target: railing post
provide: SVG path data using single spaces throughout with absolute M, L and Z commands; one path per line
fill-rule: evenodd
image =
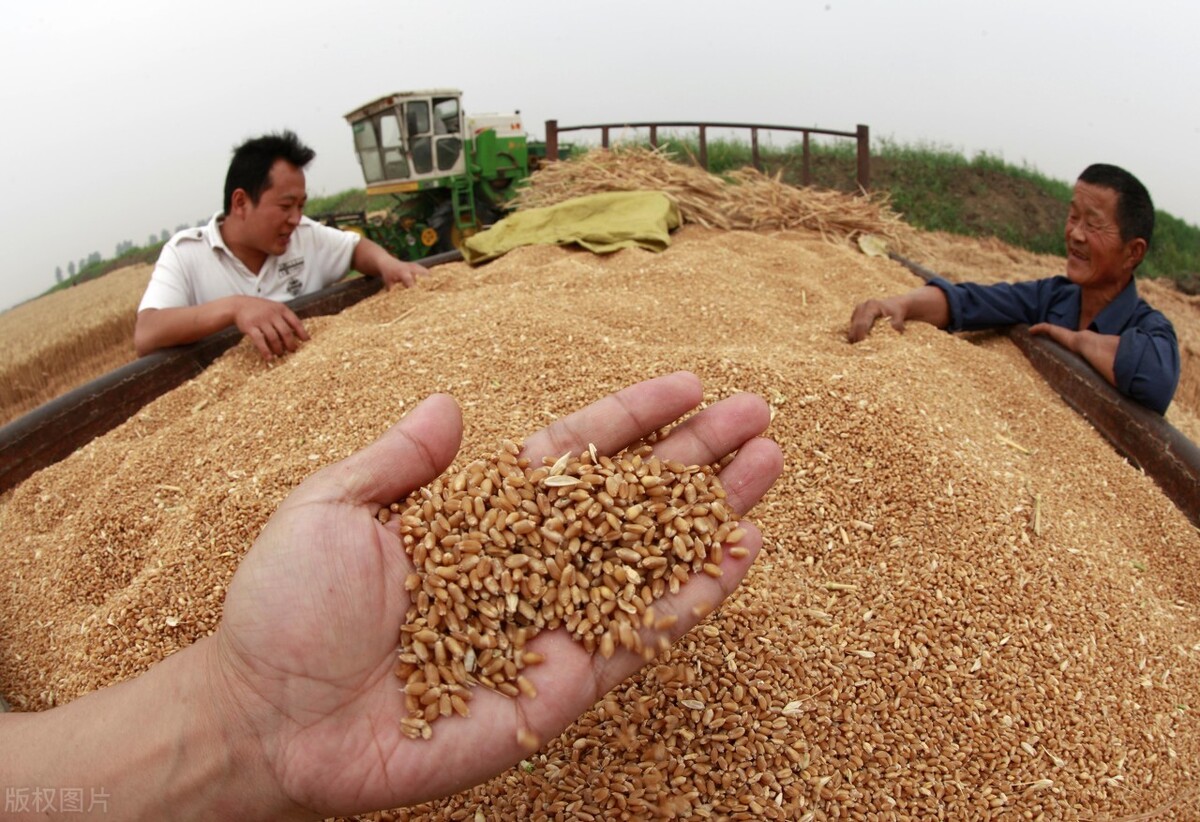
M 803 187 L 811 185 L 811 169 L 810 165 L 811 161 L 810 148 L 810 132 L 806 130 L 803 132 L 802 149 L 802 172 L 801 179 Z
M 707 154 L 706 129 L 706 125 L 699 125 L 699 158 L 701 167 L 707 171 L 708 169 Z
M 857 178 L 858 184 L 864 193 L 870 190 L 870 162 L 869 127 L 860 123 L 857 127 Z
M 546 158 L 549 162 L 558 160 L 558 142 L 557 138 L 558 134 L 557 119 L 545 120 L 546 148 Z
M 657 149 L 658 145 L 657 140 L 657 125 L 651 125 L 649 134 L 650 140 L 650 144 L 652 148 Z
M 763 170 L 759 155 L 758 134 L 758 129 L 752 126 L 751 131 L 752 155 L 752 162 L 753 166 L 756 170 L 761 172 Z
M 602 129 L 602 147 L 606 149 L 609 148 L 609 127 L 605 125 Z

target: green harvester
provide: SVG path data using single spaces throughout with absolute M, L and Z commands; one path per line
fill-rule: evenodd
M 414 260 L 459 247 L 464 239 L 502 217 L 519 186 L 545 156 L 545 143 L 528 141 L 518 112 L 467 116 L 462 110 L 460 90 L 445 89 L 388 94 L 345 115 L 353 131 L 355 150 L 365 179 L 367 196 L 389 195 L 395 200 L 392 208 L 382 213 L 346 213 L 319 217 L 328 223 L 363 233 L 402 259 Z

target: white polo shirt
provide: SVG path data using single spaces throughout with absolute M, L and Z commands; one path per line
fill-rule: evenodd
M 238 295 L 255 296 L 282 302 L 301 295 L 315 292 L 336 282 L 348 272 L 360 235 L 326 226 L 304 217 L 291 236 L 284 254 L 268 256 L 258 274 L 251 272 L 226 246 L 218 228 L 222 216 L 219 211 L 206 226 L 179 231 L 164 245 L 138 310 L 195 306 L 225 297 Z

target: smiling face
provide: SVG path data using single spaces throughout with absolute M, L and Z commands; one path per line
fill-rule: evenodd
M 242 224 L 238 234 L 242 244 L 264 255 L 279 255 L 286 251 L 292 233 L 300 221 L 306 201 L 306 183 L 303 171 L 282 159 L 278 159 L 271 168 L 268 187 L 263 191 L 257 204 L 253 202 L 244 190 L 238 189 L 233 196 L 233 212 Z
M 1066 274 L 1071 281 L 1087 289 L 1118 291 L 1127 283 L 1146 250 L 1146 241 L 1139 238 L 1123 241 L 1117 218 L 1118 193 L 1112 189 L 1083 182 L 1076 182 L 1066 225 L 1065 236 L 1068 260 Z

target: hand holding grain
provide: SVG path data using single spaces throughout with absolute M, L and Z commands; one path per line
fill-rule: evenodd
M 231 583 L 211 658 L 214 684 L 229 727 L 246 729 L 255 760 L 245 766 L 268 776 L 277 810 L 324 816 L 395 807 L 454 793 L 500 772 L 555 737 L 605 693 L 644 664 L 643 656 L 620 647 L 607 649 L 611 656 L 590 653 L 563 628 L 542 631 L 525 646 L 541 662 L 526 669 L 521 691 L 513 698 L 482 687 L 472 689 L 469 716 L 443 715 L 429 739 L 414 739 L 405 733 L 406 695 L 396 674 L 398 638 L 413 604 L 407 584 L 415 569 L 398 536 L 400 522 L 380 511 L 438 476 L 454 458 L 461 435 L 461 416 L 453 399 L 440 395 L 427 399 L 371 446 L 310 478 L 285 500 L 245 559 Z M 768 407 L 758 397 L 738 394 L 691 416 L 653 446 L 657 457 L 689 465 L 716 463 L 736 450 L 720 474 L 730 509 L 741 513 L 752 507 L 779 475 L 782 457 L 775 443 L 758 437 L 769 422 Z M 612 454 L 678 419 L 702 401 L 701 387 L 695 375 L 679 373 L 631 386 L 555 423 L 526 440 L 522 456 L 541 466 L 543 458 L 595 448 L 600 454 Z M 736 588 L 758 552 L 762 538 L 752 525 L 742 523 L 741 551 L 725 551 L 717 566 L 655 602 L 658 627 L 672 640 L 686 632 Z
M 300 342 L 310 338 L 300 318 L 284 303 L 257 297 L 245 296 L 237 298 L 234 318 L 236 327 L 250 339 L 265 361 L 297 350 Z
M 901 295 L 880 299 L 871 299 L 858 304 L 853 311 L 847 336 L 851 343 L 859 342 L 869 335 L 874 324 L 878 319 L 886 317 L 897 332 L 903 332 L 907 322 L 914 321 L 929 323 L 938 328 L 946 328 L 951 319 L 948 300 L 941 288 L 934 285 L 926 285 Z
M 869 335 L 874 324 L 880 318 L 889 318 L 894 329 L 901 333 L 904 329 L 906 313 L 903 299 L 898 297 L 883 299 L 871 299 L 858 304 L 853 311 L 848 334 L 848 338 L 851 343 L 856 343 L 864 339 Z

